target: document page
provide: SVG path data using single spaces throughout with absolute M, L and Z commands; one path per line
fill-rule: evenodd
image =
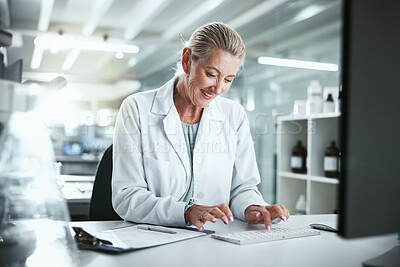
M 188 239 L 203 236 L 207 234 L 198 231 L 194 231 L 177 228 L 165 228 L 172 230 L 176 232 L 176 234 L 166 233 L 148 230 L 139 229 L 137 225 L 132 226 L 113 230 L 109 230 L 97 233 L 96 234 L 97 237 L 112 242 L 114 247 L 118 247 L 126 249 L 137 249 L 151 247 L 175 242 Z

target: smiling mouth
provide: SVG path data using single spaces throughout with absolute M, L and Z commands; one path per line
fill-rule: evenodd
M 206 96 L 204 97 L 208 99 L 212 97 L 212 94 L 210 94 L 201 89 L 200 89 L 203 94 L 203 96 Z

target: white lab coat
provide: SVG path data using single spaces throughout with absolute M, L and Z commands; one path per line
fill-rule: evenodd
M 158 89 L 134 94 L 125 99 L 118 114 L 115 129 L 113 155 L 112 200 L 114 209 L 124 220 L 170 226 L 185 226 L 184 209 L 186 203 L 178 201 L 185 192 L 189 184 L 190 174 L 189 158 L 179 116 L 173 101 L 173 90 L 175 77 Z M 194 197 L 200 205 L 217 205 L 223 203 L 229 205 L 235 217 L 244 220 L 244 211 L 250 205 L 267 205 L 257 188 L 260 179 L 247 117 L 242 106 L 222 97 L 217 97 L 203 111 L 196 139 L 193 155 Z

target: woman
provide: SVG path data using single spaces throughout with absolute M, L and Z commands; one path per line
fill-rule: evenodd
M 238 104 L 218 96 L 228 91 L 245 57 L 245 47 L 237 32 L 223 23 L 210 23 L 199 28 L 192 34 L 188 46 L 183 49 L 181 64 L 184 73 L 173 78 L 159 89 L 133 94 L 124 100 L 117 118 L 114 140 L 114 162 L 112 184 L 113 193 L 112 197 L 114 209 L 123 218 L 130 221 L 171 226 L 183 226 L 193 223 L 201 232 L 206 221 L 215 223 L 219 218 L 226 224 L 235 217 L 250 223 L 264 223 L 269 231 L 272 220 L 279 218 L 285 221 L 289 218 L 289 211 L 282 205 L 267 205 L 257 188 L 260 179 L 248 122 L 244 109 Z

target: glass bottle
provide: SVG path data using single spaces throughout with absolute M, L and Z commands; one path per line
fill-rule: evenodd
M 326 100 L 323 105 L 323 111 L 324 113 L 328 113 L 335 112 L 335 106 L 334 101 L 332 95 L 333 94 L 328 94 L 328 96 Z
M 54 154 L 48 130 L 43 121 L 44 115 L 27 104 L 19 106 L 18 110 L 14 110 L 10 116 L 0 140 L 0 266 L 77 266 L 77 251 L 68 225 L 69 215 L 65 200 L 57 183 L 55 166 Z M 29 100 L 32 96 L 37 100 L 43 92 L 38 88 L 17 84 L 13 85 L 14 98 L 25 99 L 32 104 Z M 0 81 L 0 88 L 5 84 Z
M 299 139 L 296 145 L 292 150 L 291 162 L 291 166 L 292 172 L 297 173 L 303 173 L 303 174 L 307 173 L 306 160 L 307 154 L 306 150 L 302 145 L 302 143 Z
M 324 163 L 324 172 L 326 177 L 333 178 L 338 178 L 339 176 L 339 168 L 340 152 L 338 148 L 336 146 L 336 142 L 332 141 L 330 146 L 325 150 Z

